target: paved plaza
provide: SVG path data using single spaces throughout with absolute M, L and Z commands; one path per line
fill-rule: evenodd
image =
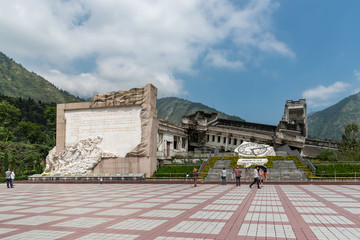
M 7 189 L 5 184 L 0 184 L 0 239 L 144 239 L 151 240 L 226 239 L 360 239 L 360 185 L 265 185 L 263 189 L 249 188 L 247 184 L 240 187 L 229 185 L 202 184 L 195 188 L 188 184 L 37 184 L 17 183 L 14 189 Z

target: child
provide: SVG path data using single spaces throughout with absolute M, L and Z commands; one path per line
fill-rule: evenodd
M 194 168 L 193 171 L 194 185 L 194 187 L 197 187 L 197 183 L 198 173 L 196 168 Z

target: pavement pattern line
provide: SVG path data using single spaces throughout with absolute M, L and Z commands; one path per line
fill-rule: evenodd
M 0 239 L 133 239 L 158 240 L 223 239 L 255 239 L 259 240 L 276 239 L 360 239 L 360 185 L 277 185 L 265 184 L 263 189 L 251 188 L 245 183 L 238 187 L 233 184 L 224 186 L 217 184 L 200 184 L 195 188 L 190 184 L 44 184 L 16 183 L 14 189 L 6 189 L 5 184 L 0 184 L 0 197 L 7 200 L 0 203 Z
M 293 231 L 297 239 L 316 239 L 315 235 L 313 233 L 306 222 L 300 217 L 299 213 L 295 207 L 291 202 L 284 191 L 284 187 L 279 186 L 275 186 L 279 194 L 279 196 L 285 211 L 288 215 L 289 220 L 292 227 L 293 227 Z M 290 187 L 294 188 L 294 186 L 285 186 L 285 188 L 290 188 Z

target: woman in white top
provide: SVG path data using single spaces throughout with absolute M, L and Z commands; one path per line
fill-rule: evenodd
M 226 185 L 226 171 L 224 167 L 223 170 L 221 172 L 222 185 Z
M 14 184 L 15 174 L 13 169 L 10 176 L 11 178 L 11 188 L 15 187 L 14 186 Z

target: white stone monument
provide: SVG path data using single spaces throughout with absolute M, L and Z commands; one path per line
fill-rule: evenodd
M 237 163 L 238 165 L 242 165 L 246 168 L 250 167 L 252 165 L 263 165 L 267 163 L 268 161 L 266 157 L 264 156 L 274 156 L 276 155 L 275 151 L 273 147 L 265 144 L 260 144 L 251 142 L 247 142 L 245 141 L 234 150 L 235 154 L 236 152 L 240 158 Z M 265 157 L 263 158 L 258 158 L 260 157 Z M 255 158 L 250 158 L 253 157 Z
M 135 88 L 128 91 L 119 91 L 115 93 L 100 94 L 94 97 L 91 102 L 64 104 L 57 104 L 57 125 L 56 146 L 49 154 L 46 161 L 47 166 L 44 173 L 51 174 L 66 174 L 111 173 L 121 174 L 138 173 L 145 173 L 150 176 L 156 169 L 156 139 L 158 127 L 157 111 L 156 108 L 157 90 L 153 85 L 149 84 L 142 88 Z

